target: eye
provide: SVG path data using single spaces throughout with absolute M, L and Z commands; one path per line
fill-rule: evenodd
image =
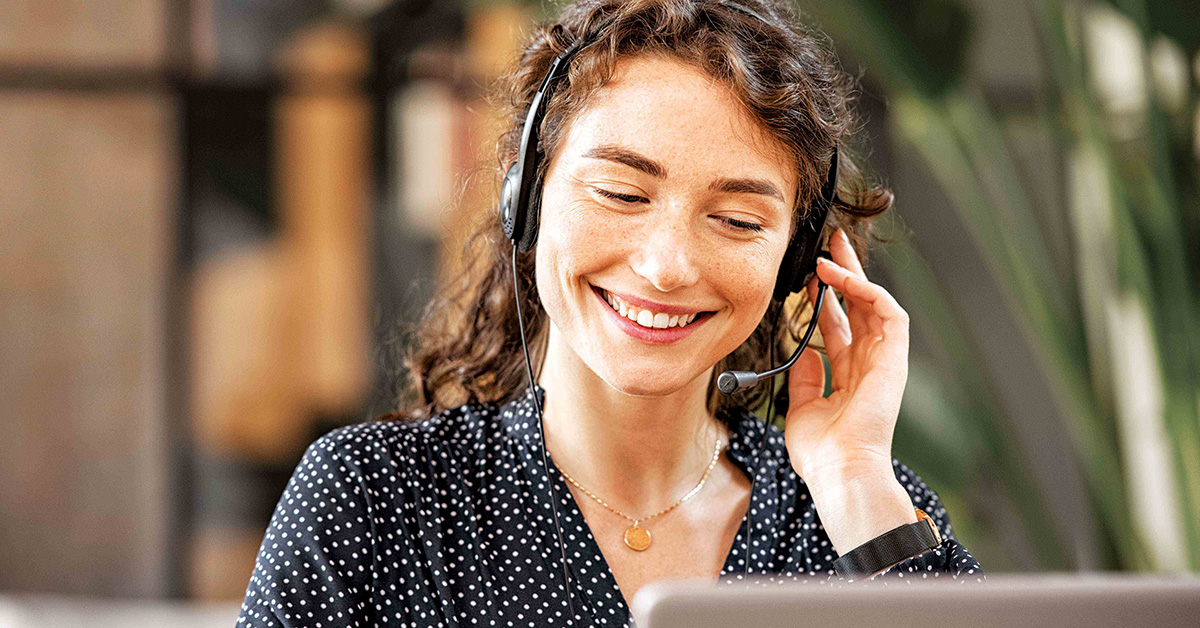
M 620 201 L 622 202 L 631 203 L 649 202 L 649 200 L 639 196 L 624 194 L 613 192 L 599 188 L 593 188 L 596 192 L 605 197 Z
M 724 216 L 713 216 L 735 230 L 749 232 L 759 232 L 763 230 L 762 226 L 756 223 L 744 221 Z

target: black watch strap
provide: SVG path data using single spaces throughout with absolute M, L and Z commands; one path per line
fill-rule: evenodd
M 857 578 L 869 576 L 941 545 L 941 537 L 933 521 L 920 509 L 916 509 L 918 522 L 902 525 L 867 542 L 842 555 L 832 563 L 839 576 Z

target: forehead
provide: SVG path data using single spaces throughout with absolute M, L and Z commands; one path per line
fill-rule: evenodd
M 750 176 L 767 177 L 782 183 L 787 191 L 794 191 L 796 172 L 795 157 L 741 105 L 732 89 L 702 70 L 675 58 L 656 54 L 644 54 L 620 59 L 610 81 L 591 95 L 570 126 L 563 145 L 566 150 L 578 154 L 597 144 L 615 144 L 632 149 L 663 163 L 672 177 L 678 173 L 682 176 Z

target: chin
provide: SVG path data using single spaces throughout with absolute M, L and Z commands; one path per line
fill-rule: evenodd
M 605 383 L 615 390 L 627 395 L 638 397 L 658 397 L 673 394 L 690 385 L 699 377 L 708 377 L 712 367 L 693 373 L 691 369 L 677 365 L 649 365 L 642 367 L 626 363 L 604 365 L 602 374 L 598 373 Z

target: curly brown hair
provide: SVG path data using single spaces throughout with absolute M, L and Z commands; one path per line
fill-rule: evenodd
M 574 117 L 594 92 L 609 82 L 620 59 L 643 53 L 664 53 L 699 68 L 728 86 L 753 117 L 799 159 L 799 191 L 793 210 L 792 229 L 818 192 L 835 146 L 839 148 L 838 195 L 826 222 L 823 242 L 836 228 L 844 228 L 860 258 L 864 260 L 874 218 L 892 207 L 892 191 L 868 182 L 845 152 L 856 123 L 851 107 L 855 81 L 841 70 L 819 34 L 801 25 L 788 6 L 775 0 L 579 0 L 564 9 L 555 21 L 538 27 L 513 67 L 503 75 L 493 100 L 506 113 L 506 129 L 497 142 L 499 180 L 516 159 L 526 111 L 552 61 L 581 36 L 588 38 L 548 103 L 540 134 L 539 182 Z M 505 403 L 523 392 L 527 385 L 514 300 L 510 243 L 501 230 L 498 211 L 484 214 L 466 250 L 466 267 L 460 280 L 447 283 L 428 306 L 404 361 L 409 377 L 409 396 L 393 416 L 421 417 L 466 403 Z M 769 342 L 778 353 L 794 342 L 810 314 L 805 292 L 782 304 L 773 300 L 752 336 L 716 365 L 716 373 L 731 368 L 766 371 Z M 541 364 L 548 327 L 535 284 L 533 251 L 517 258 L 520 294 L 534 364 Z M 708 410 L 718 415 L 735 407 L 758 408 L 767 396 L 763 386 L 727 398 L 716 391 L 713 377 L 709 384 Z M 782 306 L 787 317 L 772 339 L 772 328 Z

